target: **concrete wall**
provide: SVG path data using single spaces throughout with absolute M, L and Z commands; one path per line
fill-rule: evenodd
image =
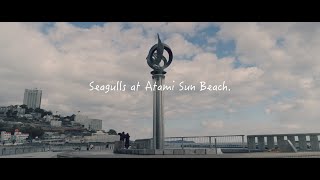
M 137 149 L 152 149 L 153 141 L 152 139 L 138 139 L 134 141 L 135 147 Z
M 74 148 L 80 148 L 81 151 L 87 151 L 87 144 L 81 143 L 83 144 L 78 144 L 58 145 L 45 145 L 37 144 L 39 145 L 21 146 L 0 146 L 0 156 L 29 153 L 39 152 L 52 151 L 72 151 L 76 149 Z M 114 148 L 114 144 L 112 143 L 89 143 L 94 145 L 94 148 L 90 151 L 103 151 L 109 149 L 113 150 Z
M 320 133 L 307 133 L 305 134 L 280 134 L 258 135 L 248 135 L 247 137 L 248 149 L 253 150 L 257 149 L 265 151 L 266 150 L 271 150 L 276 148 L 277 147 L 279 151 L 285 152 L 292 151 L 292 149 L 296 149 L 299 151 L 320 151 L 318 135 L 319 137 Z M 267 142 L 264 141 L 265 136 L 267 138 Z M 310 141 L 307 141 L 307 137 L 310 137 Z M 275 144 L 274 138 L 276 138 L 277 142 Z M 255 138 L 259 139 L 256 143 Z M 291 144 L 287 142 L 290 141 L 292 145 Z M 298 141 L 295 140 L 298 139 Z M 293 146 L 291 147 L 288 146 Z

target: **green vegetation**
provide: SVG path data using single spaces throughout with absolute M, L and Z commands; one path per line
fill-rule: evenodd
M 0 122 L 0 131 L 6 131 L 6 127 L 7 127 L 6 123 L 4 123 Z
M 117 135 L 117 133 L 114 129 L 110 129 L 107 133 L 110 135 Z
M 28 106 L 24 104 L 19 106 L 22 107 L 20 108 L 26 109 L 27 107 Z
M 17 128 L 20 132 L 24 133 L 28 133 L 29 134 L 29 138 L 35 139 L 33 138 L 37 137 L 35 136 L 42 137 L 44 133 L 43 129 L 39 127 L 35 127 L 28 125 L 24 126 L 16 125 L 11 126 L 7 126 L 3 123 L 1 123 L 0 126 L 0 130 L 3 131 L 11 132 L 13 134 Z
M 19 130 L 24 133 L 29 133 L 29 137 L 33 139 L 36 137 L 37 137 L 41 138 L 44 134 L 44 130 L 42 128 L 38 127 L 33 127 L 29 125 L 28 125 L 24 127 L 19 128 L 21 129 Z
M 26 108 L 25 110 L 25 114 L 29 114 L 33 112 L 33 108 Z

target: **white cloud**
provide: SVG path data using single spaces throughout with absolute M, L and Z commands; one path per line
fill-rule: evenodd
M 44 23 L 0 23 L 0 83 L 4 88 L 0 88 L 0 105 L 21 104 L 24 89 L 36 87 L 43 89 L 42 107 L 68 115 L 80 111 L 92 117 L 104 119 L 104 128 L 111 128 L 121 131 L 128 131 L 133 138 L 152 137 L 152 93 L 143 91 L 112 92 L 108 93 L 89 91 L 89 82 L 94 81 L 98 84 L 106 84 L 120 80 L 131 85 L 140 81 L 142 88 L 151 77 L 150 69 L 145 61 L 149 48 L 157 42 L 155 34 L 159 32 L 163 41 L 171 47 L 175 56 L 171 66 L 167 68 L 166 83 L 183 81 L 187 84 L 199 85 L 199 81 L 205 81 L 209 84 L 217 84 L 225 80 L 231 92 L 190 92 L 168 91 L 164 93 L 165 113 L 165 121 L 169 126 L 182 119 L 187 123 L 199 118 L 198 126 L 191 129 L 181 126 L 181 128 L 168 128 L 166 132 L 168 136 L 190 135 L 243 134 L 278 132 L 288 132 L 293 129 L 302 130 L 317 130 L 319 111 L 320 84 L 317 77 L 320 73 L 320 63 L 316 61 L 320 46 L 318 34 L 320 30 L 320 23 L 215 23 L 221 27 L 216 37 L 207 38 L 209 44 L 200 46 L 188 41 L 186 37 L 193 37 L 212 24 L 208 23 L 107 23 L 101 27 L 96 26 L 86 30 L 67 23 L 55 23 L 45 35 L 42 31 Z M 245 66 L 234 68 L 235 57 L 218 58 L 209 48 L 215 49 L 216 41 L 234 40 L 236 44 L 236 56 Z M 253 115 L 249 120 L 241 119 L 235 115 L 242 109 L 250 108 L 260 103 L 268 105 L 262 108 L 267 116 L 267 122 L 260 122 L 260 117 Z M 213 122 L 214 117 L 202 118 L 200 112 L 208 113 L 216 110 L 222 110 L 229 113 L 231 122 L 221 119 Z M 291 91 L 294 97 L 274 98 Z M 276 42 L 280 39 L 284 40 L 281 45 Z M 248 116 L 255 113 L 248 111 Z
M 204 22 L 137 22 L 133 23 L 128 24 L 134 27 L 140 27 L 142 26 L 146 31 L 151 36 L 157 33 L 166 34 L 174 33 L 178 33 L 191 36 L 194 36 L 197 32 L 202 30 L 206 28 L 211 25 L 212 25 L 212 23 Z
M 219 38 L 227 40 L 234 40 L 236 43 L 236 52 L 241 62 L 253 65 L 263 70 L 264 74 L 261 76 L 260 81 L 264 82 L 268 88 L 286 94 L 291 91 L 293 97 L 287 97 L 283 99 L 277 98 L 272 101 L 265 112 L 275 114 L 275 119 L 282 123 L 286 122 L 297 123 L 303 123 L 302 127 L 309 127 L 316 124 L 316 120 L 320 114 L 316 109 L 319 105 L 319 85 L 315 79 L 319 71 L 320 63 L 315 60 L 319 53 L 320 47 L 318 34 L 320 30 L 320 23 L 222 23 Z M 280 38 L 284 41 L 280 47 L 277 42 Z
M 224 126 L 224 122 L 221 120 L 217 120 L 219 121 L 202 121 L 201 124 L 204 128 L 215 129 L 219 128 L 223 128 Z

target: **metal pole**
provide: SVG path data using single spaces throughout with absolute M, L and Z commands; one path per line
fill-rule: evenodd
M 211 135 L 209 138 L 209 144 L 210 144 L 209 148 L 212 149 L 212 148 Z
M 181 140 L 182 138 L 182 149 L 184 149 L 184 138 L 182 136 Z
M 217 142 L 215 137 L 215 151 L 217 155 Z
M 164 131 L 163 112 L 163 104 L 162 91 L 157 88 L 155 88 L 153 95 L 153 135 L 154 145 L 154 149 L 163 149 L 164 145 Z M 153 71 L 152 74 L 154 75 L 152 76 L 154 83 L 158 86 L 156 87 L 162 86 L 165 78 L 164 74 Z
M 245 148 L 244 139 L 244 135 L 242 135 L 242 147 Z

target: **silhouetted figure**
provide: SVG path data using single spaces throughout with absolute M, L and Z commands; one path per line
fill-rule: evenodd
M 124 142 L 125 136 L 125 132 L 121 132 L 123 133 L 118 133 L 119 137 L 120 135 L 121 149 L 124 148 Z
M 130 145 L 129 140 L 130 137 L 128 132 L 125 136 L 125 148 L 128 149 L 129 147 L 129 143 Z
M 124 141 L 125 137 L 125 132 L 122 132 L 120 136 L 120 141 Z

